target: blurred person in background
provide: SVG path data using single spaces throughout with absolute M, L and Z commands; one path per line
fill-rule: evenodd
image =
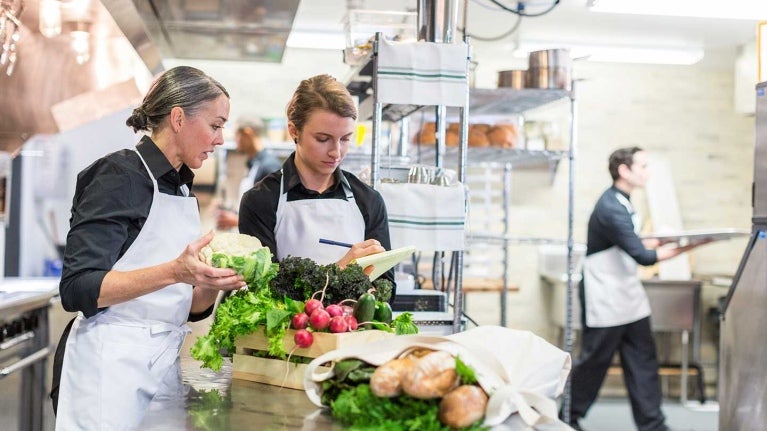
M 658 239 L 641 239 L 638 235 L 641 221 L 630 200 L 631 191 L 646 185 L 649 174 L 647 153 L 638 147 L 617 149 L 609 156 L 608 168 L 614 184 L 599 197 L 588 223 L 587 248 L 582 281 L 579 291 L 583 312 L 583 333 L 579 357 L 575 362 L 571 376 L 572 399 L 570 425 L 577 430 L 582 430 L 578 420 L 584 417 L 595 400 L 616 352 L 618 351 L 635 423 L 639 431 L 668 431 L 661 408 L 662 395 L 659 383 L 656 349 L 651 326 L 651 311 L 647 294 L 637 273 L 638 265 L 648 266 L 684 253 L 708 241 L 683 246 L 656 248 L 662 245 Z
M 263 245 L 270 248 L 275 260 L 281 260 L 289 255 L 309 258 L 322 265 L 336 263 L 343 268 L 356 258 L 382 252 L 391 248 L 386 207 L 380 194 L 351 173 L 340 168 L 356 130 L 357 109 L 352 97 L 344 85 L 328 75 L 317 75 L 300 83 L 287 107 L 288 131 L 295 144 L 295 150 L 282 165 L 282 169 L 267 176 L 244 195 L 240 207 L 239 232 L 259 238 Z M 319 243 L 320 237 L 350 244 L 351 248 Z M 383 277 L 394 283 L 393 269 L 384 273 Z
M 277 157 L 264 147 L 263 136 L 264 130 L 262 121 L 241 122 L 236 132 L 236 151 L 247 156 L 247 173 L 241 180 L 239 185 L 236 204 L 238 205 L 243 195 L 259 181 L 270 173 L 280 170 L 282 163 Z M 238 211 L 226 209 L 219 209 L 215 215 L 217 230 L 227 230 L 237 228 L 239 222 Z
M 191 192 L 194 173 L 223 141 L 222 130 L 229 114 L 229 95 L 222 85 L 198 69 L 181 66 L 167 71 L 155 80 L 140 107 L 136 108 L 126 122 L 132 129 L 152 132 L 141 138 L 135 149 L 125 149 L 104 156 L 79 173 L 74 197 L 59 289 L 63 309 L 79 314 L 65 329 L 55 354 L 51 396 L 58 430 L 137 429 L 150 401 L 165 380 L 178 375 L 178 354 L 189 328 L 184 322 L 200 320 L 210 315 L 219 291 L 237 290 L 246 284 L 234 270 L 209 267 L 199 259 L 198 252 L 214 238 L 212 232 L 200 237 L 200 217 L 197 199 Z

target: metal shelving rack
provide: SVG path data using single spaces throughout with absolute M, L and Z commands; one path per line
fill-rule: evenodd
M 481 234 L 473 234 L 474 238 L 502 243 L 504 250 L 504 288 L 501 293 L 501 307 L 502 325 L 505 325 L 507 286 L 508 248 L 510 244 L 560 244 L 567 242 L 567 295 L 565 307 L 565 350 L 571 355 L 573 348 L 573 309 L 572 298 L 576 277 L 573 253 L 574 243 L 573 237 L 575 158 L 577 151 L 577 135 L 575 126 L 577 123 L 576 82 L 571 82 L 571 90 L 549 89 L 471 89 L 470 108 L 472 114 L 520 114 L 568 98 L 570 105 L 570 144 L 568 150 L 559 152 L 492 149 L 484 148 L 469 148 L 468 155 L 472 160 L 495 164 L 504 169 L 503 183 L 504 231 L 503 235 Z M 552 179 L 560 160 L 567 157 L 569 174 L 568 181 L 567 232 L 566 242 L 555 239 L 514 236 L 508 234 L 509 225 L 508 208 L 510 200 L 510 176 L 512 168 L 547 161 L 551 169 Z M 563 411 L 570 412 L 570 385 L 568 380 L 563 399 Z
M 380 102 L 380 93 L 376 90 L 378 63 L 378 48 L 382 35 L 377 32 L 373 45 L 373 49 L 369 58 L 358 67 L 347 86 L 352 94 L 359 96 L 359 116 L 361 120 L 372 119 L 371 178 L 371 186 L 376 188 L 380 180 L 380 154 L 382 121 L 399 121 L 420 110 L 427 109 L 425 105 L 409 105 L 385 104 Z M 458 108 L 461 126 L 460 143 L 452 157 L 457 167 L 457 180 L 464 183 L 466 175 L 466 159 L 468 136 L 469 91 L 468 86 L 464 106 Z M 463 306 L 462 281 L 463 251 L 456 251 L 453 256 L 453 261 L 456 266 L 453 305 L 454 309 L 453 332 L 460 331 Z M 443 167 L 445 162 L 445 130 L 447 111 L 444 105 L 429 105 L 434 106 L 438 132 L 438 139 L 433 151 L 433 165 L 439 168 Z M 470 47 L 467 42 L 466 65 L 466 74 L 469 74 Z M 438 276 L 433 281 L 436 289 L 438 285 Z
M 542 238 L 526 236 L 510 235 L 510 224 L 509 207 L 511 199 L 511 176 L 514 169 L 535 166 L 548 166 L 552 183 L 560 161 L 565 158 L 573 160 L 569 151 L 535 151 L 519 149 L 484 148 L 468 148 L 468 158 L 471 162 L 485 165 L 503 171 L 502 182 L 502 198 L 503 230 L 500 234 L 486 232 L 472 233 L 468 238 L 471 242 L 497 244 L 502 247 L 503 261 L 503 283 L 500 295 L 500 324 L 505 327 L 507 319 L 506 303 L 510 284 L 508 271 L 509 255 L 509 246 L 513 244 L 535 245 L 556 244 L 568 244 L 568 254 L 572 255 L 572 203 L 568 204 L 568 239 Z M 472 115 L 509 115 L 520 114 L 547 106 L 568 99 L 571 105 L 570 142 L 575 143 L 575 124 L 572 115 L 575 102 L 571 91 L 559 89 L 520 89 L 500 88 L 498 89 L 471 89 L 470 108 Z
M 552 179 L 561 160 L 567 158 L 569 163 L 567 240 L 513 236 L 508 234 L 508 214 L 504 213 L 506 227 L 502 235 L 482 234 L 472 234 L 473 239 L 502 243 L 504 250 L 504 287 L 501 293 L 501 306 L 502 322 L 505 326 L 506 312 L 508 248 L 510 244 L 537 244 L 566 243 L 568 248 L 567 262 L 568 266 L 566 317 L 568 324 L 565 329 L 566 350 L 572 353 L 572 314 L 571 293 L 573 289 L 574 270 L 573 249 L 574 165 L 577 140 L 575 129 L 577 109 L 573 82 L 573 90 L 555 89 L 470 89 L 467 93 L 465 106 L 457 109 L 461 127 L 459 147 L 445 147 L 444 142 L 444 130 L 448 110 L 443 106 L 436 107 L 437 133 L 437 144 L 432 147 L 421 146 L 419 163 L 430 164 L 440 167 L 450 164 L 458 165 L 458 178 L 463 184 L 466 180 L 467 159 L 473 162 L 495 164 L 504 168 L 504 211 L 508 211 L 510 178 L 510 171 L 516 167 L 544 164 L 548 164 Z M 570 99 L 570 145 L 567 151 L 533 151 L 514 149 L 486 148 L 468 148 L 468 114 L 520 114 L 564 99 Z M 375 89 L 378 39 L 377 35 L 371 54 L 367 59 L 360 62 L 348 85 L 351 92 L 360 97 L 359 108 L 361 120 L 372 119 L 373 130 L 371 162 L 371 182 L 375 188 L 379 180 L 380 162 L 381 121 L 399 121 L 426 108 L 419 105 L 397 105 L 380 103 Z M 453 261 L 457 266 L 454 296 L 454 332 L 459 329 L 462 305 L 463 252 L 458 252 Z M 467 72 L 470 58 L 470 51 L 467 55 Z

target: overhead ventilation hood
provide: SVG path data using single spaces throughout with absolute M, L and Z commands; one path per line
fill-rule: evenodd
M 39 30 L 39 1 L 27 0 L 20 18 L 22 24 L 16 68 L 11 76 L 0 72 L 0 150 L 13 153 L 17 151 L 27 139 L 36 134 L 56 134 L 71 127 L 98 119 L 100 115 L 117 111 L 130 105 L 138 91 L 132 79 L 149 74 L 141 68 L 133 46 L 128 42 L 107 11 L 98 1 L 91 2 L 92 11 L 89 26 L 91 37 L 91 59 L 83 64 L 77 63 L 69 31 L 74 29 L 76 23 L 64 22 L 62 34 L 54 37 L 44 37 Z M 77 97 L 97 93 L 97 98 Z M 99 109 L 94 109 L 93 100 L 99 101 Z M 131 0 L 122 0 L 131 6 Z M 159 54 L 156 61 L 159 65 Z
M 281 62 L 300 0 L 101 0 L 151 71 L 158 73 L 156 56 L 152 52 L 153 46 L 158 50 L 161 58 L 273 62 Z

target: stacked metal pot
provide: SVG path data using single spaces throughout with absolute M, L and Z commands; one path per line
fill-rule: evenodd
M 500 71 L 498 78 L 498 87 L 520 89 L 524 88 L 547 89 L 571 89 L 572 73 L 572 62 L 568 49 L 550 49 L 531 52 L 529 56 L 529 65 L 527 70 L 519 69 Z

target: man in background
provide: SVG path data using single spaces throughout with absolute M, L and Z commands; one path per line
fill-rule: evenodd
M 281 169 L 282 162 L 264 146 L 263 139 L 264 128 L 260 121 L 242 122 L 236 132 L 236 151 L 247 156 L 247 173 L 240 182 L 235 206 L 238 207 L 243 194 L 264 177 L 270 173 Z M 225 230 L 237 228 L 239 219 L 237 211 L 222 209 L 216 213 L 216 224 L 218 230 Z
M 705 242 L 667 248 L 656 248 L 662 244 L 656 239 L 641 239 L 638 234 L 641 223 L 630 200 L 631 193 L 635 188 L 644 187 L 649 175 L 647 153 L 637 147 L 614 150 L 609 159 L 609 170 L 614 184 L 604 192 L 596 204 L 588 222 L 587 250 L 580 293 L 584 319 L 581 349 L 571 375 L 572 402 L 570 424 L 575 430 L 582 430 L 577 420 L 584 417 L 596 399 L 615 352 L 619 352 L 625 382 L 629 395 L 634 421 L 639 431 L 668 431 L 661 408 L 662 395 L 659 384 L 656 348 L 651 327 L 651 311 L 647 295 L 637 273 L 638 265 L 648 266 L 684 253 Z

